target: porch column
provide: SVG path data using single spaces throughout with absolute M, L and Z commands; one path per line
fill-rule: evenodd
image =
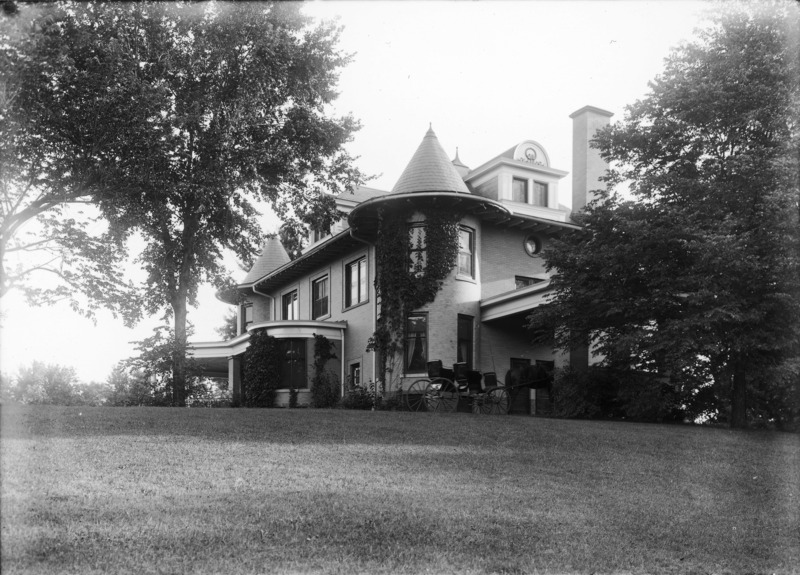
M 229 387 L 232 393 L 232 404 L 237 406 L 241 405 L 243 399 L 242 392 L 241 369 L 241 355 L 236 356 L 228 356 L 228 377 Z

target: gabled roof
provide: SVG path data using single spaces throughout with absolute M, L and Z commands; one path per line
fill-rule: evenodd
M 269 273 L 281 267 L 290 261 L 290 257 L 277 237 L 272 237 L 267 240 L 261 252 L 254 264 L 242 282 L 242 284 L 250 284 L 260 279 Z
M 443 149 L 432 129 L 429 129 L 415 153 L 392 190 L 392 194 L 401 194 L 419 192 L 452 192 L 470 194 L 469 190 L 453 164 Z
M 337 200 L 341 200 L 356 203 L 360 203 L 372 198 L 388 194 L 389 192 L 365 186 L 358 186 L 351 192 L 342 192 L 336 196 Z

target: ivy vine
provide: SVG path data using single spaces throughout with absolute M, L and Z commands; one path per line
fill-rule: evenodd
M 312 385 L 311 391 L 312 399 L 312 406 L 319 408 L 324 408 L 333 407 L 339 399 L 339 379 L 335 374 L 324 368 L 329 360 L 338 358 L 335 353 L 334 344 L 323 335 L 314 334 L 314 353 Z
M 377 321 L 377 329 L 370 339 L 368 349 L 378 354 L 379 373 L 386 374 L 391 371 L 389 360 L 402 349 L 407 315 L 433 301 L 457 262 L 459 249 L 459 223 L 463 214 L 434 208 L 420 209 L 383 209 L 379 212 L 379 224 L 376 245 L 376 273 L 375 288 L 380 301 L 380 316 Z M 412 246 L 410 228 L 416 222 L 410 222 L 415 213 L 421 213 L 424 218 L 424 234 L 415 234 L 416 244 Z M 412 249 L 424 251 L 424 259 L 411 257 Z

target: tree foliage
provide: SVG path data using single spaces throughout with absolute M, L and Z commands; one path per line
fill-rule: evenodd
M 109 387 L 101 383 L 84 383 L 79 380 L 74 368 L 53 364 L 48 364 L 38 361 L 33 361 L 30 365 L 21 367 L 15 377 L 11 378 L 3 377 L 2 399 L 25 404 L 75 406 L 98 406 L 105 405 L 108 399 Z
M 651 83 L 649 95 L 627 108 L 624 120 L 599 132 L 593 143 L 612 165 L 607 177 L 607 189 L 577 217 L 585 228 L 558 241 L 545 255 L 548 268 L 556 272 L 554 301 L 531 315 L 531 326 L 557 328 L 557 344 L 572 347 L 588 334 L 607 365 L 670 375 L 688 408 L 697 397 L 710 398 L 704 414 L 741 426 L 764 411 L 755 402 L 767 389 L 783 389 L 783 409 L 773 405 L 770 417 L 779 425 L 797 411 L 800 344 L 800 238 L 798 181 L 800 152 L 800 78 L 797 7 L 787 2 L 767 6 L 737 5 L 714 16 L 708 28 L 698 32 L 698 39 L 672 50 L 663 73 Z M 626 183 L 631 194 L 620 193 Z M 766 381 L 765 374 L 780 374 Z
M 68 145 L 65 156 L 81 161 L 67 166 L 56 164 L 93 197 L 119 237 L 136 230 L 147 242 L 137 260 L 146 273 L 144 311 L 172 316 L 176 351 L 186 347 L 187 306 L 195 305 L 200 283 L 226 286 L 226 271 L 220 262 L 225 249 L 232 250 L 240 260 L 248 263 L 263 241 L 253 200 L 266 200 L 284 220 L 329 225 L 338 217 L 332 195 L 355 185 L 362 178 L 342 146 L 359 126 L 351 117 L 331 118 L 327 116 L 339 70 L 349 59 L 337 50 L 338 28 L 327 24 L 313 25 L 296 3 L 96 3 L 62 3 L 44 8 L 30 59 L 49 63 L 46 70 L 33 79 L 25 95 L 33 105 L 51 110 L 40 125 L 29 128 L 51 146 Z M 177 351 L 172 364 L 175 405 L 186 404 L 186 359 Z
M 25 7 L 20 15 L 14 12 L 0 19 L 0 298 L 13 289 L 21 290 L 31 304 L 48 304 L 67 299 L 75 310 L 92 318 L 100 305 L 121 314 L 129 325 L 141 316 L 140 301 L 132 284 L 123 280 L 119 269 L 127 254 L 121 236 L 110 229 L 87 204 L 92 201 L 92 181 L 87 169 L 87 152 L 83 140 L 101 148 L 106 140 L 103 120 L 113 122 L 113 110 L 105 110 L 105 115 L 69 118 L 70 106 L 63 105 L 73 96 L 68 85 L 53 90 L 39 89 L 50 81 L 59 67 L 65 65 L 60 53 L 47 48 L 58 29 L 54 20 L 34 7 Z M 79 139 L 64 132 L 64 124 L 71 121 L 82 126 Z M 86 91 L 98 87 L 95 76 L 84 79 Z M 57 102 L 50 97 L 56 91 L 64 92 Z

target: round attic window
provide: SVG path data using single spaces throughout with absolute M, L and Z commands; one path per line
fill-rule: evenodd
M 531 235 L 526 237 L 523 244 L 525 251 L 528 255 L 532 257 L 537 254 L 541 252 L 542 246 L 542 242 L 537 236 Z

